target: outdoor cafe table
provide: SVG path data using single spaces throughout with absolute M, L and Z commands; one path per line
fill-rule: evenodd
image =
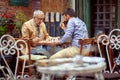
M 74 58 L 65 58 L 50 60 L 49 59 L 45 60 L 39 60 L 36 62 L 37 70 L 38 72 L 42 73 L 42 75 L 41 80 L 53 80 L 51 76 L 51 75 L 58 76 L 62 76 L 67 75 L 72 76 L 70 75 L 75 76 L 77 76 L 85 74 L 93 73 L 94 74 L 96 79 L 99 80 L 104 80 L 104 75 L 103 77 L 102 71 L 105 70 L 106 66 L 106 64 L 103 59 L 104 58 L 96 57 L 83 57 L 78 59 Z M 70 80 L 72 80 L 71 78 Z

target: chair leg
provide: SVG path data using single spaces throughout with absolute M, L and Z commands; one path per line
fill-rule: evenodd
M 18 66 L 17 75 L 21 75 L 22 69 L 22 63 L 23 62 L 19 61 Z
M 32 75 L 31 68 L 33 67 L 28 67 L 27 69 L 29 77 L 30 76 Z M 29 61 L 27 61 L 26 65 L 30 65 Z
M 21 59 L 18 64 L 18 68 L 17 75 L 22 75 L 22 72 L 23 68 L 24 68 L 24 72 L 23 76 L 25 74 L 31 76 L 32 72 L 31 74 L 31 67 L 26 67 L 27 66 L 29 65 L 29 61 L 26 61 L 25 66 L 25 67 L 23 67 L 24 63 L 23 59 L 22 61 Z

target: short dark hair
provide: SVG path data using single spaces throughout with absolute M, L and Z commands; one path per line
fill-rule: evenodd
M 75 16 L 75 11 L 71 8 L 67 8 L 67 9 L 63 11 L 62 15 L 70 15 L 71 17 L 75 17 L 76 15 Z

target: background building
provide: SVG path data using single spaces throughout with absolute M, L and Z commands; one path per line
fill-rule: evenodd
M 59 22 L 62 21 L 61 16 L 62 11 L 66 8 L 69 7 L 73 7 L 71 8 L 75 9 L 77 16 L 81 18 L 86 24 L 89 32 L 89 36 L 92 37 L 99 33 L 103 33 L 107 34 L 114 28 L 119 28 L 120 22 L 120 18 L 119 14 L 120 10 L 120 0 L 0 0 L 0 13 L 9 13 L 14 14 L 17 12 L 15 11 L 21 10 L 28 18 L 32 18 L 32 14 L 34 10 L 39 9 L 43 10 L 46 14 L 49 13 L 48 16 L 47 24 L 48 31 L 52 36 L 56 36 L 64 34 L 60 31 L 59 26 Z M 56 13 L 59 13 L 60 17 L 59 20 L 56 21 Z M 53 17 L 54 20 L 51 20 L 52 16 Z M 53 14 L 53 16 L 50 15 Z

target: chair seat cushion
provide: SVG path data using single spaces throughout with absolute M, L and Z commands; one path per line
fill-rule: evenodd
M 41 55 L 32 55 L 31 53 L 31 60 L 34 60 L 45 59 L 47 58 L 47 56 Z M 25 59 L 28 60 L 29 59 L 29 55 L 23 55 L 18 57 L 23 60 Z

